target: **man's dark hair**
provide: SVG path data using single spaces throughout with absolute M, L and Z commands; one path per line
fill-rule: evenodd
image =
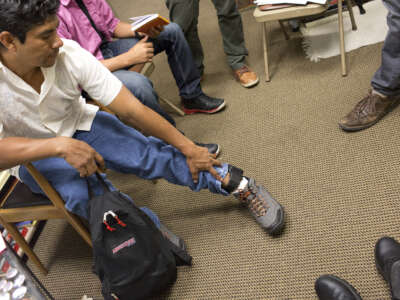
M 48 17 L 56 14 L 60 4 L 59 0 L 0 0 L 0 32 L 7 31 L 18 38 L 22 44 L 25 42 L 27 32 L 36 26 L 44 23 Z

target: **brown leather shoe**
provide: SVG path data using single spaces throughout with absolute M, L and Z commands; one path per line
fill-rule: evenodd
M 371 90 L 370 90 L 367 96 L 357 103 L 357 104 L 350 113 L 347 114 L 339 123 L 339 127 L 345 131 L 357 131 L 365 129 L 370 127 L 376 123 L 381 119 L 389 112 L 399 104 L 400 96 L 389 96 L 384 98 L 376 94 L 373 94 Z
M 256 85 L 259 81 L 257 74 L 250 69 L 245 65 L 242 66 L 242 67 L 236 70 L 233 70 L 236 80 L 244 87 L 248 88 Z

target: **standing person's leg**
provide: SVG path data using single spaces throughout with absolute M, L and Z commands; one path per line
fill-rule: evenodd
M 245 59 L 248 54 L 245 44 L 242 21 L 241 16 L 237 8 L 236 0 L 212 0 L 213 3 L 217 12 L 219 26 L 222 35 L 224 51 L 227 57 L 227 62 L 234 72 L 237 79 L 244 87 L 251 87 L 258 83 L 257 75 L 248 68 L 245 64 Z
M 123 69 L 112 72 L 130 91 L 137 98 L 145 105 L 149 107 L 165 118 L 169 122 L 174 126 L 176 125 L 174 119 L 170 116 L 160 107 L 159 103 L 158 96 L 153 87 L 153 85 L 149 79 L 141 74 L 126 69 Z M 109 43 L 104 47 L 102 47 L 102 51 L 104 58 L 110 58 L 122 54 L 126 52 L 134 46 L 139 40 L 134 38 L 127 38 L 123 39 L 119 39 L 115 41 Z
M 194 191 L 198 191 L 202 189 L 207 189 L 212 192 L 227 195 L 231 193 L 247 206 L 253 216 L 269 233 L 274 234 L 282 229 L 284 222 L 284 214 L 282 206 L 270 196 L 264 187 L 255 184 L 255 180 L 242 176 L 243 170 L 225 164 L 221 167 L 216 167 L 217 172 L 224 179 L 222 183 L 215 179 L 209 172 L 200 172 L 197 183 L 193 182 L 185 156 L 175 148 L 154 137 L 146 137 L 134 129 L 120 122 L 115 116 L 102 112 L 98 112 L 94 121 L 90 132 L 78 131 L 73 137 L 90 144 L 104 158 L 107 167 L 118 172 L 134 174 L 145 179 L 163 178 L 174 184 L 187 186 Z
M 192 53 L 194 60 L 196 66 L 201 76 L 203 75 L 204 69 L 203 61 L 204 59 L 203 49 L 199 38 L 197 26 L 198 26 L 199 6 L 199 0 L 166 0 L 166 4 L 169 10 L 169 17 L 172 22 L 176 23 L 180 26 L 183 31 Z
M 200 75 L 194 63 L 190 48 L 189 47 L 181 29 L 176 23 L 172 23 L 167 25 L 158 37 L 152 41 L 154 45 L 155 54 L 166 51 L 170 68 L 173 74 L 180 92 L 185 113 L 189 114 L 198 112 L 207 113 L 215 113 L 223 109 L 225 105 L 225 100 L 211 97 L 203 93 L 200 83 Z
M 389 30 L 382 49 L 381 61 L 381 65 L 372 78 L 371 84 L 374 90 L 386 96 L 391 96 L 400 95 L 400 2 L 395 0 L 383 0 L 383 2 L 389 11 L 387 18 L 387 22 Z
M 400 3 L 396 0 L 383 0 L 384 4 L 389 11 L 387 16 L 388 32 L 382 50 L 382 60 L 380 68 L 376 72 L 373 77 L 371 83 L 373 90 L 353 108 L 353 110 L 342 119 L 339 123 L 340 128 L 346 131 L 357 131 L 368 128 L 376 123 L 395 107 L 399 104 L 400 100 Z

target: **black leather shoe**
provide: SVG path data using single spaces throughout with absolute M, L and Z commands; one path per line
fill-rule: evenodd
M 397 241 L 392 238 L 388 237 L 384 237 L 379 239 L 375 246 L 375 260 L 378 271 L 382 275 L 389 285 L 391 290 L 393 300 L 400 300 L 400 245 Z
M 203 93 L 199 96 L 195 98 L 189 99 L 182 98 L 182 103 L 184 112 L 187 114 L 201 113 L 205 113 L 212 114 L 220 111 L 225 107 L 225 103 L 224 99 L 222 99 L 210 97 Z
M 220 153 L 220 149 L 221 149 L 219 145 L 217 144 L 211 143 L 207 144 L 196 142 L 195 143 L 196 145 L 201 147 L 205 147 L 207 148 L 209 153 L 214 154 L 216 154 L 217 158 Z
M 315 285 L 315 289 L 318 296 L 320 300 L 363 300 L 353 286 L 351 286 L 348 282 L 333 275 L 322 275 L 316 280 Z

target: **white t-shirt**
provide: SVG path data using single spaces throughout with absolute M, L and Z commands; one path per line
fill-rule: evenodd
M 121 90 L 123 84 L 92 55 L 73 41 L 63 39 L 64 44 L 60 49 L 56 62 L 51 68 L 41 68 L 45 79 L 42 85 L 40 95 L 24 81 L 0 62 L 0 139 L 7 137 L 50 138 L 58 136 L 72 137 L 76 130 L 82 130 L 89 131 L 97 111 L 98 107 L 86 103 L 81 94 L 81 88 L 87 92 L 91 97 L 105 106 L 109 105 Z M 19 169 L 13 168 L 10 172 L 16 176 Z

